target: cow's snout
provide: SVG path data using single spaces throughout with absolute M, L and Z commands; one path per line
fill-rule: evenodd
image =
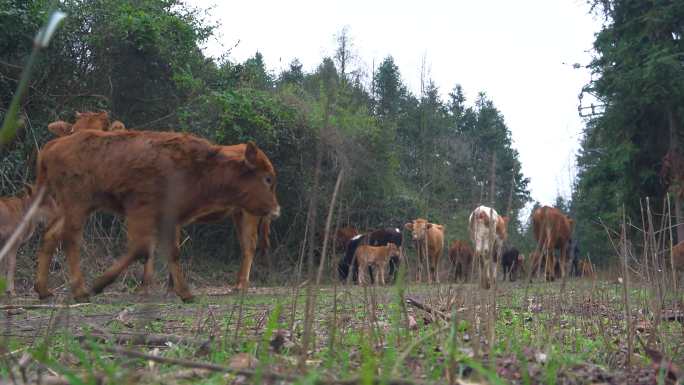
M 273 219 L 275 219 L 279 217 L 281 212 L 281 209 L 279 205 L 277 205 L 275 209 L 272 210 L 269 214 L 269 216 Z

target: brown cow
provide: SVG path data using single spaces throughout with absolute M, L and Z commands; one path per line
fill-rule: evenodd
M 388 243 L 387 245 L 383 246 L 360 245 L 356 250 L 354 256 L 359 269 L 359 285 L 365 285 L 365 279 L 366 273 L 372 265 L 375 276 L 374 282 L 378 282 L 382 285 L 385 285 L 385 274 L 390 258 L 394 257 L 399 258 L 399 248 L 393 243 Z M 351 280 L 352 274 L 348 274 L 348 282 Z
M 231 209 L 224 213 L 213 213 L 197 221 L 201 223 L 209 223 L 221 221 L 228 217 L 232 218 L 238 238 L 242 254 L 242 258 L 238 281 L 235 287 L 239 289 L 247 289 L 252 262 L 256 253 L 263 254 L 269 249 L 270 217 L 254 217 L 244 210 L 238 211 Z M 83 130 L 116 131 L 126 130 L 124 123 L 117 120 L 110 123 L 108 112 L 75 112 L 76 121 L 73 125 L 63 121 L 52 122 L 48 126 L 49 130 L 58 136 L 65 136 Z M 142 288 L 145 292 L 153 282 L 154 274 L 154 258 L 149 258 L 144 270 Z M 169 288 L 172 288 L 172 282 L 169 278 Z
M 257 253 L 263 255 L 270 247 L 270 240 L 269 240 L 271 216 L 256 216 L 243 209 L 237 210 L 231 208 L 224 212 L 218 212 L 209 214 L 203 217 L 197 218 L 193 223 L 213 223 L 218 222 L 230 217 L 233 222 L 242 254 L 241 266 L 238 275 L 238 282 L 234 287 L 237 289 L 246 289 L 249 285 L 249 278 L 254 257 Z M 154 263 L 153 256 L 150 256 L 145 264 L 143 276 L 142 291 L 146 292 L 152 284 L 154 279 Z M 171 274 L 169 274 L 168 283 L 168 289 L 173 290 L 173 280 Z M 178 240 L 180 237 L 180 226 L 177 230 Z
M 335 238 L 335 246 L 337 251 L 345 251 L 350 240 L 360 233 L 358 231 L 355 227 L 345 226 L 347 227 L 342 227 L 337 230 Z
M 502 252 L 503 243 L 507 238 L 507 230 L 508 218 L 504 216 L 500 216 L 494 209 L 486 206 L 479 206 L 470 214 L 469 221 L 469 231 L 471 240 L 475 246 L 475 257 L 479 260 L 480 274 L 480 283 L 482 288 L 489 289 L 496 281 L 497 269 L 499 257 Z
M 574 221 L 555 208 L 547 206 L 544 206 L 536 209 L 533 213 L 533 228 L 535 237 L 538 243 L 538 247 L 546 261 L 545 266 L 545 275 L 547 280 L 553 280 L 556 275 L 554 271 L 557 263 L 559 267 L 560 278 L 564 278 L 566 274 L 567 262 L 567 253 L 568 245 L 571 239 L 574 225 Z M 555 249 L 560 249 L 560 255 L 558 261 L 555 257 Z
M 682 241 L 673 247 L 672 252 L 672 258 L 673 258 L 675 274 L 678 272 L 684 272 L 684 241 Z M 666 265 L 670 265 L 669 261 Z M 669 256 L 666 258 L 669 259 Z
M 41 299 L 51 295 L 47 287 L 48 266 L 58 242 L 62 241 L 69 267 L 72 295 L 79 301 L 88 297 L 80 267 L 80 245 L 83 225 L 90 213 L 101 209 L 126 216 L 128 230 L 128 252 L 95 281 L 92 292 L 99 293 L 109 284 L 135 259 L 147 260 L 157 247 L 168 255 L 174 291 L 185 301 L 193 298 L 181 274 L 179 262 L 178 238 L 180 226 L 222 213 L 244 210 L 257 217 L 278 215 L 280 210 L 275 194 L 275 171 L 268 157 L 252 143 L 229 146 L 219 146 L 192 135 L 166 132 L 124 131 L 107 132 L 92 130 L 85 130 L 48 142 L 39 155 L 37 165 L 37 185 L 46 188 L 48 194 L 55 199 L 60 211 L 58 219 L 49 224 L 38 254 L 38 268 L 35 288 Z
M 32 204 L 34 195 L 34 190 L 32 186 L 27 185 L 25 194 L 21 196 L 0 198 L 0 249 L 3 248 L 19 225 Z M 11 248 L 5 256 L 0 267 L 0 274 L 6 277 L 6 292 L 12 296 L 16 294 L 15 289 L 14 278 L 16 270 L 16 259 L 18 248 L 31 237 L 39 223 L 47 221 L 53 209 L 49 204 L 42 204 L 38 209 L 37 213 L 30 218 L 18 241 L 13 244 Z
M 108 114 L 105 110 L 100 112 L 75 112 L 76 123 L 72 124 L 61 120 L 48 124 L 48 130 L 58 137 L 66 136 L 79 131 L 88 129 L 104 131 L 111 131 L 126 130 L 124 123 L 118 120 L 111 122 Z
M 405 224 L 405 228 L 412 232 L 412 236 L 418 255 L 418 262 L 417 281 L 421 281 L 423 262 L 427 265 L 426 273 L 427 277 L 427 282 L 431 283 L 433 278 L 439 284 L 439 261 L 442 255 L 444 246 L 444 225 L 430 223 L 425 219 L 419 218 Z
M 452 263 L 454 271 L 454 276 L 455 280 L 459 280 L 459 277 L 463 277 L 464 281 L 468 281 L 472 267 L 473 251 L 467 241 L 459 240 L 454 240 L 451 244 L 448 252 L 450 260 Z

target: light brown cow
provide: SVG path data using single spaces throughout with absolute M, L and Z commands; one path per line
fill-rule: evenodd
M 579 261 L 579 268 L 581 276 L 585 277 L 592 278 L 594 277 L 595 271 L 593 264 L 588 260 L 584 259 L 583 259 Z
M 425 219 L 419 218 L 405 224 L 405 228 L 412 232 L 412 238 L 418 254 L 418 262 L 417 279 L 420 283 L 422 275 L 423 262 L 427 266 L 426 273 L 428 283 L 431 283 L 433 278 L 439 284 L 439 261 L 443 253 L 444 245 L 444 225 L 430 223 Z
M 485 206 L 479 206 L 470 214 L 469 221 L 469 231 L 471 240 L 475 246 L 475 257 L 479 260 L 480 274 L 480 283 L 482 288 L 488 289 L 494 285 L 496 280 L 498 261 L 502 253 L 503 244 L 507 238 L 507 230 L 508 218 L 504 216 L 500 216 L 495 209 Z
M 46 187 L 48 195 L 55 199 L 60 210 L 58 219 L 48 226 L 38 256 L 38 268 L 35 289 L 41 299 L 51 295 L 47 287 L 48 265 L 60 240 L 67 256 L 72 294 L 79 301 L 88 297 L 80 267 L 80 244 L 84 222 L 92 211 L 103 210 L 124 215 L 127 221 L 128 233 L 128 252 L 95 281 L 92 292 L 99 293 L 109 284 L 135 259 L 147 260 L 157 248 L 167 255 L 175 293 L 185 301 L 193 298 L 181 274 L 178 245 L 179 227 L 219 213 L 231 213 L 244 210 L 257 217 L 279 215 L 280 208 L 275 195 L 275 171 L 268 157 L 252 143 L 229 146 L 219 146 L 191 135 L 165 132 L 125 131 L 107 132 L 92 130 L 85 130 L 48 142 L 40 153 L 37 164 L 37 186 Z
M 27 185 L 25 194 L 21 196 L 9 197 L 4 197 L 0 198 L 0 250 L 4 247 L 27 213 L 34 199 L 34 190 L 32 186 Z M 16 294 L 14 278 L 16 270 L 16 259 L 18 248 L 30 238 L 39 224 L 46 221 L 52 212 L 52 208 L 49 204 L 45 204 L 40 205 L 36 214 L 31 217 L 22 233 L 19 236 L 19 241 L 15 242 L 4 258 L 0 267 L 0 274 L 6 278 L 6 292 L 12 296 Z
M 62 137 L 83 130 L 117 131 L 126 129 L 125 125 L 120 121 L 118 120 L 111 122 L 108 114 L 105 110 L 100 112 L 76 112 L 75 115 L 76 120 L 74 124 L 59 120 L 48 124 L 48 130 L 58 137 Z
M 258 253 L 264 255 L 269 248 L 270 217 L 255 217 L 244 210 L 235 210 L 231 209 L 227 212 L 221 213 L 214 213 L 198 220 L 199 223 L 211 223 L 221 221 L 230 216 L 235 227 L 241 250 L 242 258 L 236 289 L 246 289 L 249 284 L 249 277 L 254 256 Z M 49 130 L 58 136 L 64 136 L 84 130 L 115 131 L 121 131 L 126 130 L 124 123 L 117 120 L 110 123 L 108 112 L 75 112 L 76 121 L 73 125 L 63 121 L 52 122 L 48 126 Z M 154 278 L 154 257 L 148 259 L 145 265 L 143 276 L 142 291 L 146 292 L 153 282 Z M 169 279 L 169 290 L 173 287 L 171 279 Z
M 553 280 L 556 276 L 555 269 L 557 263 L 559 266 L 559 272 L 560 278 L 564 278 L 566 274 L 567 262 L 567 250 L 572 234 L 574 225 L 574 221 L 562 213 L 559 209 L 547 206 L 544 206 L 536 209 L 533 213 L 533 228 L 535 237 L 538 243 L 538 247 L 546 261 L 545 266 L 545 275 L 547 280 Z M 560 255 L 558 261 L 555 256 L 555 249 L 560 249 Z
M 360 245 L 355 252 L 354 257 L 358 265 L 359 273 L 358 277 L 360 285 L 365 285 L 365 278 L 366 274 L 369 270 L 369 267 L 373 267 L 374 275 L 374 282 L 385 285 L 385 274 L 390 258 L 394 257 L 399 258 L 399 248 L 393 243 L 388 243 L 387 245 L 383 246 Z M 352 274 L 348 274 L 348 284 L 351 279 Z
M 467 241 L 459 240 L 454 240 L 450 245 L 448 254 L 453 266 L 455 280 L 457 280 L 461 277 L 463 277 L 464 281 L 468 281 L 472 267 L 473 251 Z

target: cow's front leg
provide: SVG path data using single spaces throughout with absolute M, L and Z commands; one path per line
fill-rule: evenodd
M 235 288 L 240 290 L 247 289 L 249 285 L 249 279 L 257 243 L 257 235 L 259 223 L 259 217 L 252 215 L 245 211 L 240 211 L 233 216 L 242 254 L 242 259 L 240 269 L 238 275 L 238 281 Z

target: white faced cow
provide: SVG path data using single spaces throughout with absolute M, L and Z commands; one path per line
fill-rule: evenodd
M 469 231 L 471 240 L 475 247 L 475 257 L 479 262 L 481 288 L 488 289 L 495 283 L 497 271 L 498 258 L 501 254 L 503 244 L 507 236 L 506 226 L 508 221 L 507 217 L 500 216 L 494 209 L 484 206 L 478 206 L 471 214 L 469 218 Z

